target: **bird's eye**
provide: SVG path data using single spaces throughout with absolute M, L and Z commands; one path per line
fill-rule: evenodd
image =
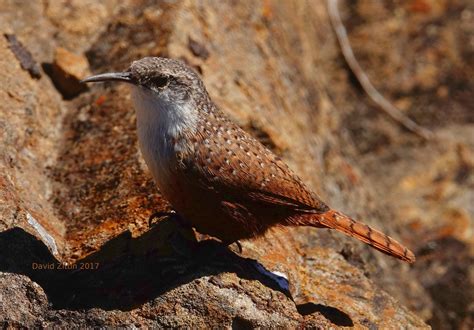
M 167 86 L 169 82 L 169 77 L 165 76 L 157 76 L 153 81 L 154 86 L 158 88 L 163 88 Z

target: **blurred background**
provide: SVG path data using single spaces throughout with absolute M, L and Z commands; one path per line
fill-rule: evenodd
M 0 0 L 0 135 L 0 298 L 4 325 L 65 325 L 236 326 L 392 326 L 472 329 L 474 325 L 474 173 L 474 67 L 474 4 L 469 0 L 339 1 L 338 9 L 355 57 L 375 88 L 406 117 L 434 133 L 430 140 L 420 137 L 389 117 L 367 95 L 342 53 L 324 1 L 232 1 L 58 0 L 28 1 Z M 368 223 L 405 243 L 418 256 L 415 265 L 402 264 L 336 233 L 304 228 L 275 231 L 260 240 L 243 242 L 244 251 L 241 257 L 217 247 L 219 262 L 196 264 L 182 239 L 171 249 L 169 240 L 176 228 L 165 221 L 150 229 L 147 218 L 154 212 L 171 208 L 156 189 L 137 148 L 134 113 L 127 86 L 107 84 L 88 88 L 78 81 L 90 74 L 126 69 L 132 61 L 146 56 L 164 56 L 183 60 L 201 75 L 213 99 L 231 118 L 285 160 L 296 173 L 330 205 Z M 32 270 L 32 263 L 59 263 L 98 262 L 99 270 Z M 256 259 L 267 269 L 284 274 L 289 281 L 289 293 L 269 283 L 250 261 Z M 201 236 L 186 232 L 179 235 L 200 241 Z M 171 256 L 180 261 L 163 261 Z

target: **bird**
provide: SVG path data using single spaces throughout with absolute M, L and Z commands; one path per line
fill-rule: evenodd
M 227 245 L 243 240 L 263 236 L 271 227 L 302 226 L 333 229 L 355 238 L 384 253 L 410 263 L 415 261 L 414 253 L 391 237 L 328 206 L 315 192 L 311 191 L 283 160 L 231 120 L 212 100 L 200 76 L 182 61 L 163 57 L 146 57 L 132 62 L 126 71 L 99 74 L 83 79 L 83 83 L 115 81 L 128 83 L 131 87 L 132 102 L 136 111 L 138 143 L 143 157 L 161 193 L 171 204 L 176 212 L 193 226 L 198 232 L 212 236 Z

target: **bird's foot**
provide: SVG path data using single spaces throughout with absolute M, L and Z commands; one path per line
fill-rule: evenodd
M 165 217 L 169 218 L 175 221 L 179 224 L 184 227 L 189 227 L 190 225 L 187 221 L 180 216 L 176 211 L 173 210 L 169 211 L 161 211 L 152 213 L 149 217 L 148 222 L 148 227 L 152 227 L 157 223 L 157 219 L 158 220 Z
M 166 240 L 168 248 L 171 248 L 170 254 L 176 256 L 174 257 L 183 258 L 190 257 L 194 250 L 197 243 L 192 226 L 175 211 L 171 210 L 172 211 L 162 211 L 151 214 L 148 221 L 149 229 L 158 230 L 163 236 L 162 243 Z
M 153 227 L 157 222 L 156 220 L 158 220 L 164 217 L 174 218 L 177 214 L 176 211 L 172 210 L 170 211 L 163 211 L 155 212 L 150 215 L 148 219 L 148 225 L 149 227 Z

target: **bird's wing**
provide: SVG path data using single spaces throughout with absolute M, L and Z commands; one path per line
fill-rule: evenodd
M 187 173 L 199 179 L 200 184 L 206 188 L 219 191 L 230 199 L 249 200 L 260 203 L 264 206 L 279 205 L 298 212 L 325 212 L 328 208 L 317 196 L 308 189 L 283 161 L 279 160 L 277 156 L 255 139 L 225 117 L 218 116 L 200 124 L 199 129 L 201 139 L 194 146 L 191 156 L 185 164 Z

